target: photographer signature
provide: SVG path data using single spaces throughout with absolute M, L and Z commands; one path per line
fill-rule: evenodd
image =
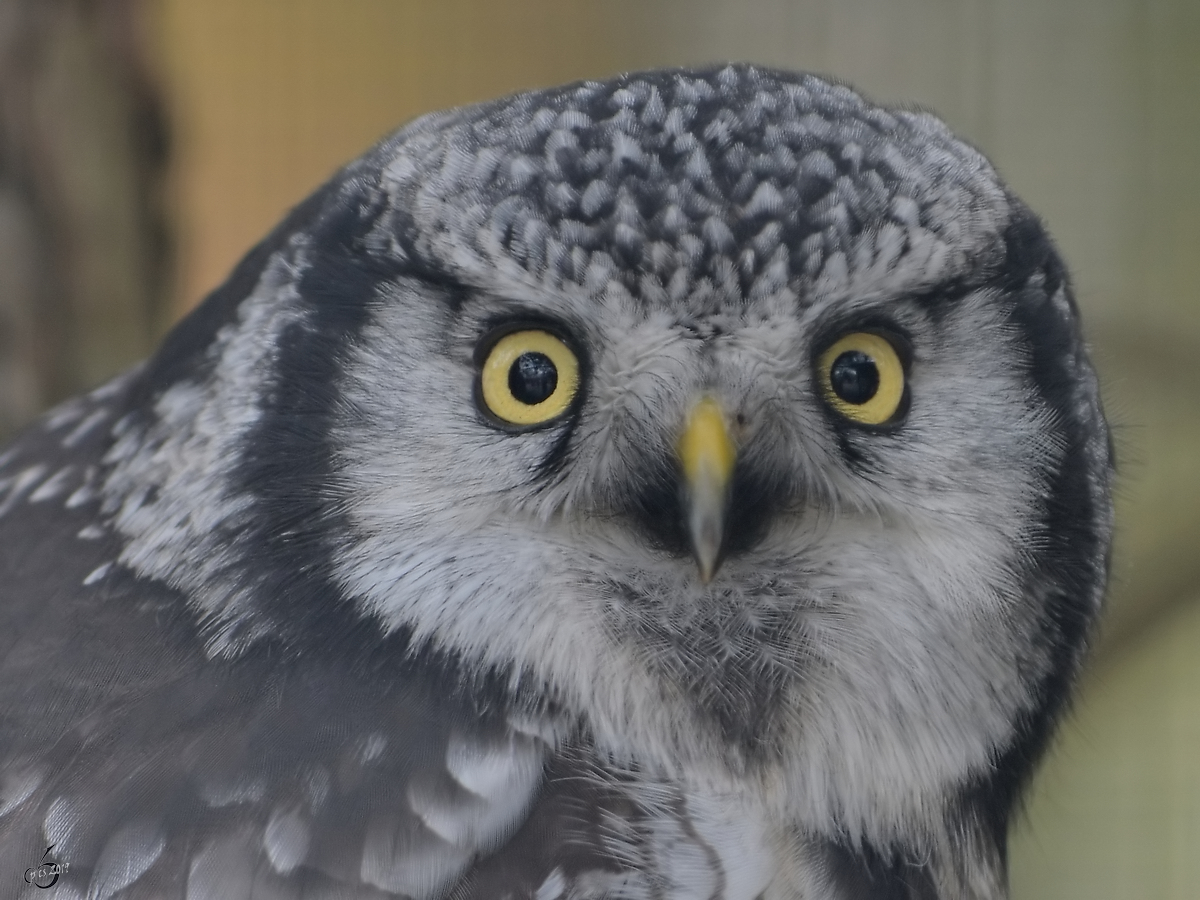
M 24 875 L 24 880 L 29 884 L 42 889 L 48 889 L 57 883 L 61 875 L 66 873 L 68 869 L 68 864 L 58 862 L 47 858 L 54 846 L 53 844 L 46 848 L 41 861 L 37 866 L 26 869 Z

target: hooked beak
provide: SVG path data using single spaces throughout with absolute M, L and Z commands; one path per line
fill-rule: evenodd
M 683 474 L 683 503 L 692 550 L 702 581 L 707 585 L 719 566 L 725 538 L 726 515 L 736 456 L 736 448 L 727 428 L 724 414 L 718 402 L 706 395 L 696 403 L 689 414 L 677 448 Z

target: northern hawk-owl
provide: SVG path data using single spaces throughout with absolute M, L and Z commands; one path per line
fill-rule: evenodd
M 0 894 L 97 900 L 299 898 L 734 900 L 1005 897 L 1006 828 L 1017 797 L 1060 714 L 1103 594 L 1111 529 L 1110 443 L 1064 267 L 1043 228 L 982 157 L 930 114 L 878 107 L 847 88 L 812 76 L 736 66 L 650 72 L 532 92 L 421 118 L 384 140 L 293 211 L 141 367 L 47 414 L 0 457 Z

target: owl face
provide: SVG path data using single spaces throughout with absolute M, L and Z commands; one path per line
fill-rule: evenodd
M 279 231 L 272 258 L 204 354 L 211 378 L 174 384 L 156 399 L 156 421 L 111 453 L 110 497 L 158 470 L 156 505 L 110 502 L 126 542 L 122 564 L 188 592 L 208 626 L 212 654 L 235 654 L 261 636 L 317 621 L 338 641 L 337 608 L 486 673 L 511 697 L 589 736 L 605 755 L 657 770 L 752 781 L 794 821 L 826 823 L 888 842 L 958 791 L 1014 789 L 986 778 L 1009 754 L 1032 759 L 1057 709 L 1102 592 L 1109 527 L 1106 433 L 1061 264 L 1037 222 L 1002 186 L 988 163 L 928 115 L 883 110 L 820 80 L 741 67 L 706 73 L 664 72 L 531 94 L 418 121 L 382 144 L 315 199 L 316 226 Z M 177 515 L 203 487 L 214 523 L 251 536 L 255 565 L 215 541 L 210 525 Z M 209 461 L 227 455 L 241 462 L 214 492 Z
M 550 296 L 513 298 L 472 295 L 455 309 L 425 285 L 401 284 L 381 302 L 346 377 L 346 443 L 338 455 L 354 526 L 343 572 L 351 591 L 387 622 L 428 621 L 428 638 L 497 662 L 521 659 L 531 678 L 556 685 L 566 706 L 602 706 L 613 741 L 639 727 L 635 696 L 648 689 L 680 711 L 688 746 L 752 762 L 801 745 L 830 762 L 849 744 L 910 771 L 937 766 L 939 778 L 985 756 L 1029 698 L 1012 672 L 1034 613 L 1023 593 L 1027 559 L 1042 539 L 1038 505 L 1061 449 L 1046 437 L 1053 415 L 1030 379 L 1030 353 L 994 289 L 947 297 L 892 297 L 860 304 L 775 297 L 699 315 Z M 719 567 L 706 579 L 690 517 L 702 503 L 682 447 L 707 403 L 736 456 L 725 484 L 717 486 Z M 507 398 L 527 388 L 515 350 L 541 347 L 574 387 L 542 421 L 515 423 L 487 395 L 490 360 L 503 354 L 500 389 Z M 905 747 L 904 723 L 915 717 L 935 726 Z M 855 417 L 879 394 L 890 408 L 865 421 Z

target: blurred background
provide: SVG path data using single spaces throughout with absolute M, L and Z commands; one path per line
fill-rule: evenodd
M 879 100 L 929 107 L 987 154 L 1019 194 L 1048 222 L 1072 270 L 1117 440 L 1121 466 L 1114 587 L 1077 707 L 1038 778 L 1013 838 L 1013 898 L 1200 898 L 1200 3 L 1190 0 L 408 0 L 0 0 L 0 438 L 71 392 L 94 386 L 148 353 L 170 324 L 204 296 L 288 208 L 388 130 L 419 113 L 533 87 L 642 67 L 742 60 L 832 74 Z

